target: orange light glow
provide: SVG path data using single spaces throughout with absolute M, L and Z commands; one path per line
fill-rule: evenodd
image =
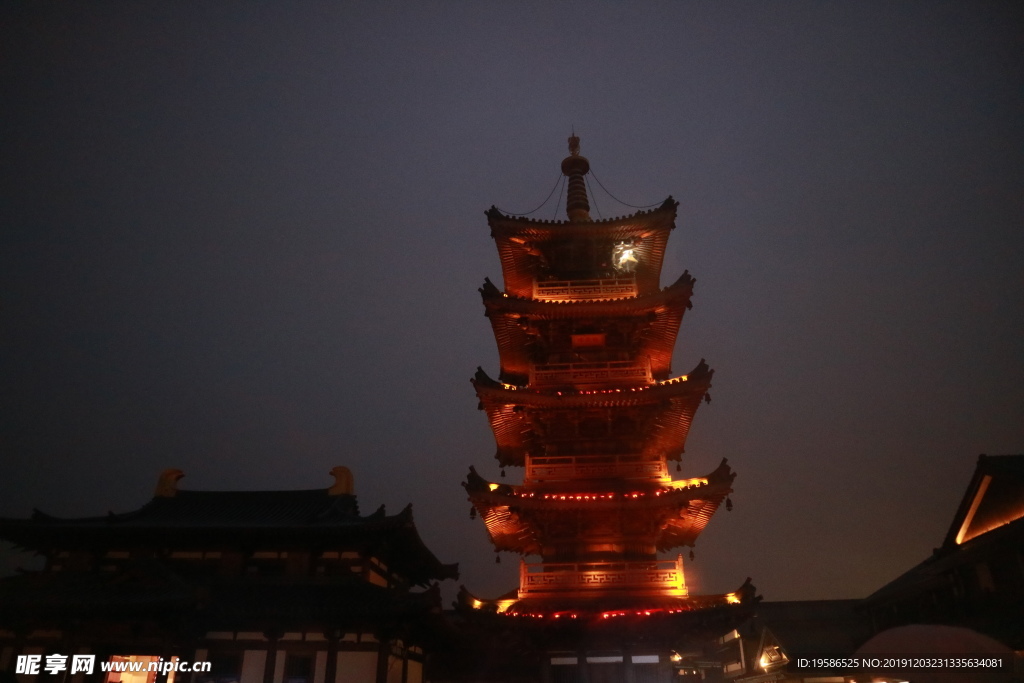
M 504 613 L 517 601 L 514 599 L 497 600 L 496 602 L 497 613 Z
M 660 381 L 653 382 L 645 386 L 628 388 L 629 392 L 645 391 L 655 387 L 673 385 L 688 381 L 688 375 L 683 375 L 678 377 Z M 587 396 L 591 395 L 621 393 L 627 389 L 613 388 L 611 389 L 599 389 L 585 390 L 581 389 L 569 392 L 557 391 L 554 393 L 558 396 L 562 396 L 564 393 L 568 395 Z M 532 385 L 523 387 L 502 382 L 501 387 L 506 390 L 513 391 L 524 389 L 529 389 Z M 545 393 L 543 390 L 533 389 L 537 393 Z
M 672 481 L 668 484 L 674 489 L 684 489 L 694 487 L 707 485 L 709 481 L 705 478 L 693 478 L 689 479 L 685 479 Z
M 609 500 L 614 499 L 617 495 L 627 499 L 635 499 L 648 496 L 648 492 L 641 491 L 618 494 L 611 493 L 605 494 L 541 494 L 544 500 L 592 501 Z M 522 492 L 513 490 L 512 495 L 518 497 L 535 497 L 535 492 Z M 655 491 L 653 495 L 658 496 L 671 491 Z M 495 490 L 496 484 L 490 484 L 491 490 Z M 687 486 L 680 486 L 674 488 L 690 488 Z
M 959 544 L 963 543 L 966 537 L 969 528 L 972 521 L 992 479 L 991 475 L 985 475 L 982 480 L 975 495 L 970 508 L 956 537 L 955 542 Z

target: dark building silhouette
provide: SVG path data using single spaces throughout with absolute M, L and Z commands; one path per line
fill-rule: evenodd
M 865 599 L 864 606 L 875 632 L 906 624 L 949 624 L 965 626 L 990 636 L 1018 651 L 1024 651 L 1024 455 L 982 456 L 941 546 L 928 558 Z
M 396 515 L 386 515 L 383 506 L 370 515 L 361 516 L 347 467 L 334 468 L 335 484 L 328 489 L 288 491 L 191 491 L 178 489 L 179 470 L 164 471 L 152 500 L 136 511 L 102 517 L 61 519 L 37 512 L 29 520 L 0 520 L 0 536 L 45 557 L 45 569 L 0 580 L 0 670 L 13 670 L 17 655 L 92 654 L 100 661 L 152 661 L 175 658 L 211 664 L 209 673 L 166 673 L 67 675 L 68 683 L 96 680 L 131 683 L 420 683 L 426 652 L 453 636 L 442 614 L 437 581 L 457 577 L 457 565 L 442 564 L 420 540 L 409 506 Z
M 1024 456 L 981 456 L 943 543 L 931 556 L 863 600 L 761 602 L 752 616 L 719 640 L 719 647 L 710 658 L 720 662 L 723 679 L 738 682 L 772 680 L 800 683 L 825 680 L 865 683 L 905 681 L 968 682 L 1024 680 L 1024 661 L 1012 653 L 1024 651 Z M 946 669 L 876 669 L 818 666 L 795 666 L 801 660 L 866 657 L 877 655 L 902 656 L 1001 658 L 1003 666 L 970 671 Z

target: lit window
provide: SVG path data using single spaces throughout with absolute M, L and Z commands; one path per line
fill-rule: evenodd
M 633 244 L 624 242 L 616 245 L 613 249 L 612 258 L 612 264 L 616 271 L 623 273 L 631 273 L 635 271 L 636 267 L 639 262 L 637 256 L 636 249 Z

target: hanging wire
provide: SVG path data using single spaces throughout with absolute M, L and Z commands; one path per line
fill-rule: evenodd
M 601 182 L 592 169 L 591 168 L 589 175 L 594 176 L 595 180 L 604 192 L 617 202 L 625 206 L 636 209 L 644 209 L 659 206 L 662 202 L 657 202 L 649 205 L 639 206 L 633 205 L 622 201 L 617 198 L 608 191 Z
M 564 176 L 559 172 L 559 176 L 556 180 L 556 182 L 548 196 L 540 205 L 530 212 L 522 213 L 515 213 L 507 211 L 498 207 L 499 211 L 507 215 L 514 216 L 526 216 L 534 213 L 541 209 L 548 202 Z
M 585 174 L 584 179 L 586 182 L 587 187 L 590 194 L 593 205 L 598 214 L 599 218 L 603 220 L 603 216 L 596 202 L 596 195 L 593 191 L 588 179 Z
M 562 191 L 564 190 L 566 177 L 563 174 L 561 177 L 562 182 L 560 183 L 560 187 L 558 199 L 555 204 L 555 209 L 553 215 L 553 220 L 557 219 L 557 214 L 559 206 L 561 203 Z

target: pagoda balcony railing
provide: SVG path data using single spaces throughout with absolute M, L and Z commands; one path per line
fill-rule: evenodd
M 584 479 L 616 478 L 650 480 L 662 480 L 668 477 L 665 462 L 660 459 L 653 459 L 634 454 L 608 455 L 543 456 L 528 458 L 525 477 L 526 482 L 536 483 L 550 481 Z
M 686 597 L 687 593 L 684 578 L 681 554 L 674 560 L 567 563 L 531 563 L 521 562 L 519 598 L 597 597 L 625 593 L 632 595 L 653 595 L 679 597 Z
M 535 281 L 533 290 L 535 300 L 576 301 L 598 299 L 632 297 L 638 295 L 638 290 L 635 277 L 631 276 L 624 277 L 578 280 Z
M 539 364 L 531 367 L 529 381 L 532 386 L 568 385 L 586 386 L 625 382 L 640 384 L 652 382 L 649 359 L 645 358 L 641 360 L 585 362 Z

